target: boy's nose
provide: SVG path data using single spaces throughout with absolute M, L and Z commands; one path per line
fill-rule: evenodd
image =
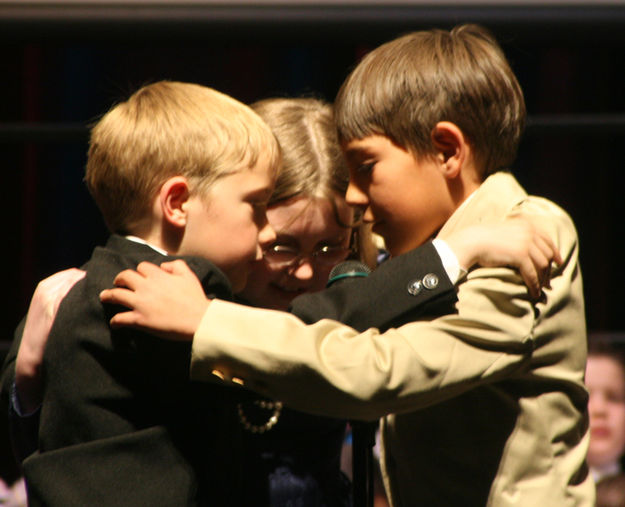
M 266 219 L 264 224 L 259 231 L 258 236 L 256 258 L 258 260 L 262 259 L 263 253 L 263 248 L 275 242 L 277 237 L 275 231 Z
M 368 198 L 366 193 L 357 185 L 351 180 L 350 180 L 345 196 L 346 201 L 349 205 L 357 207 L 366 207 L 368 204 Z

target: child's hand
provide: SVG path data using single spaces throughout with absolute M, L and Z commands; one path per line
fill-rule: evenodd
M 445 239 L 457 256 L 461 267 L 468 268 L 476 264 L 486 267 L 509 266 L 517 268 L 526 284 L 532 299 L 539 299 L 542 287 L 549 287 L 552 261 L 560 265 L 562 261 L 558 250 L 549 236 L 525 218 L 519 216 L 507 220 L 499 224 L 473 226 L 457 232 Z
M 131 310 L 118 313 L 112 317 L 110 323 L 113 328 L 130 327 L 150 332 L 162 338 L 184 341 L 191 341 L 210 302 L 207 298 L 198 279 L 183 260 L 170 261 L 159 266 L 144 261 L 138 265 L 136 270 L 125 270 L 118 274 L 114 281 L 116 288 L 104 290 L 100 295 L 101 302 L 122 305 Z
M 37 286 L 30 304 L 21 341 L 16 360 L 15 383 L 21 409 L 23 413 L 31 413 L 38 408 L 41 403 L 42 393 L 41 368 L 45 348 L 49 334 L 61 302 L 75 283 L 84 278 L 86 272 L 75 268 L 71 268 L 55 274 L 41 281 Z

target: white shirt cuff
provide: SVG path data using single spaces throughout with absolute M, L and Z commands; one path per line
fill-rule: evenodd
M 454 285 L 467 274 L 467 271 L 460 266 L 456 255 L 444 240 L 436 238 L 436 239 L 431 240 L 440 258 L 444 268 L 450 280 Z

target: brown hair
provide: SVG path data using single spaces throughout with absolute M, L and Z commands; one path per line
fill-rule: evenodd
M 281 147 L 283 165 L 270 200 L 270 206 L 299 195 L 328 199 L 336 207 L 336 198 L 343 199 L 349 182 L 349 174 L 338 140 L 332 105 L 322 100 L 313 98 L 271 98 L 250 105 L 271 128 Z M 373 267 L 375 263 L 375 251 L 371 238 L 369 227 L 360 226 L 355 229 L 356 247 L 362 260 Z M 353 224 L 342 224 L 336 212 L 337 223 L 349 227 Z
M 616 333 L 591 333 L 588 338 L 588 347 L 587 356 L 598 356 L 611 358 L 618 363 L 625 374 L 625 343 L 623 335 L 615 332 Z
M 187 83 L 163 81 L 142 87 L 127 100 L 112 107 L 92 129 L 85 180 L 111 231 L 124 234 L 132 232 L 150 216 L 150 206 L 161 185 L 169 178 L 178 175 L 188 177 L 192 192 L 205 193 L 214 181 L 224 175 L 255 166 L 258 157 L 266 153 L 272 166 L 278 167 L 280 159 L 279 147 L 270 129 L 250 108 L 230 97 L 208 87 Z
M 341 141 L 348 141 L 376 134 L 386 136 L 418 157 L 435 154 L 430 133 L 439 121 L 448 121 L 457 125 L 473 147 L 478 168 L 482 169 L 484 177 L 511 164 L 515 157 L 525 120 L 525 105 L 521 88 L 502 51 L 491 34 L 485 29 L 476 25 L 461 25 L 449 31 L 436 29 L 411 33 L 382 45 L 368 54 L 356 67 L 340 89 L 335 104 L 338 129 Z

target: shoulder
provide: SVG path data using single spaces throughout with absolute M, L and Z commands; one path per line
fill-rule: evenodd
M 512 214 L 520 214 L 530 220 L 543 230 L 549 234 L 552 239 L 559 248 L 575 247 L 578 242 L 578 236 L 575 224 L 571 217 L 561 206 L 546 198 L 538 196 L 530 195 L 516 206 L 512 210 Z

